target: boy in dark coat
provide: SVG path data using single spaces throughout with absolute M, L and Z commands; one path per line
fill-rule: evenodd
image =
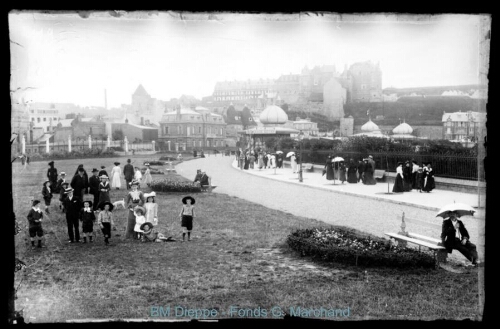
M 27 217 L 29 224 L 29 233 L 32 247 L 30 248 L 35 249 L 35 237 L 39 238 L 38 239 L 38 248 L 43 248 L 42 243 L 43 231 L 41 222 L 43 218 L 43 213 L 39 207 L 40 201 L 35 199 L 32 203 L 32 208 L 28 214 Z
M 64 205 L 66 213 L 67 227 L 68 227 L 69 243 L 79 242 L 80 238 L 79 229 L 79 221 L 80 211 L 82 207 L 81 199 L 73 194 L 74 189 L 70 187 L 66 191 L 67 196 L 64 201 Z
M 87 237 L 89 238 L 89 242 L 93 242 L 92 239 L 93 229 L 93 225 L 96 220 L 95 213 L 94 215 L 94 210 L 92 208 L 92 202 L 90 201 L 84 201 L 83 203 L 83 207 L 80 211 L 79 218 L 82 223 L 83 239 L 83 243 L 87 243 Z

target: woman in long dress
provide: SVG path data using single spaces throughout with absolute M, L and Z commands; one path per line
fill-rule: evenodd
M 156 194 L 154 191 L 148 194 L 145 194 L 146 204 L 145 202 L 144 207 L 146 210 L 146 215 L 145 213 L 146 221 L 147 222 L 153 223 L 153 227 L 158 225 L 158 205 L 155 201 L 155 198 Z
M 364 159 L 365 163 L 364 182 L 362 182 L 366 185 L 374 185 L 376 184 L 376 180 L 374 179 L 373 174 L 374 171 L 372 165 L 368 160 L 369 159 Z
M 276 168 L 276 156 L 275 154 L 271 154 L 270 161 L 270 165 L 272 169 Z
M 428 170 L 424 171 L 425 178 L 424 179 L 424 186 L 422 189 L 422 191 L 429 193 L 431 191 L 435 188 L 435 186 L 434 173 L 431 166 L 431 163 L 428 163 L 427 165 L 427 169 Z
M 348 183 L 357 183 L 358 179 L 356 174 L 357 172 L 357 165 L 355 164 L 353 159 L 350 159 L 347 172 L 347 179 Z
M 258 157 L 258 167 L 260 171 L 265 165 L 264 164 L 264 154 L 261 152 L 259 152 Z
M 131 186 L 131 190 L 128 194 L 125 202 L 129 210 L 128 213 L 128 217 L 126 233 L 125 238 L 129 239 L 134 237 L 134 229 L 136 222 L 136 217 L 134 213 L 134 208 L 137 206 L 144 206 L 145 200 L 143 192 L 138 190 L 139 183 L 136 181 L 132 181 Z
M 119 165 L 121 164 L 119 162 L 115 162 L 115 167 L 112 168 L 111 175 L 112 178 L 111 183 L 111 187 L 114 188 L 119 189 L 121 186 L 121 175 L 122 171 Z
M 327 158 L 325 166 L 326 172 L 326 179 L 329 180 L 334 180 L 334 173 L 333 168 L 332 157 L 330 154 Z
M 403 169 L 402 167 L 403 163 L 399 161 L 396 170 L 396 176 L 392 192 L 397 192 L 395 193 L 404 192 L 403 179 Z
M 346 177 L 346 167 L 343 161 L 339 163 L 339 179 L 342 183 L 342 184 L 347 180 Z
M 102 204 L 104 202 L 110 202 L 110 198 L 109 194 L 111 187 L 109 183 L 109 178 L 105 175 L 100 176 L 101 180 L 101 181 L 99 185 L 99 201 L 98 206 Z
M 146 163 L 146 168 L 147 168 L 144 175 L 144 183 L 149 187 L 152 181 L 152 179 L 150 167 L 149 163 Z
M 412 190 L 412 168 L 409 161 L 406 161 L 406 162 L 403 168 L 403 187 L 405 192 L 408 192 Z
M 295 153 L 293 153 L 290 158 L 292 160 L 290 160 L 291 162 L 292 172 L 295 173 L 297 172 L 297 163 Z

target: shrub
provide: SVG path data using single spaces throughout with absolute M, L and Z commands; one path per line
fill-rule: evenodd
M 157 165 L 161 166 L 165 164 L 163 161 L 145 161 L 144 164 L 149 163 L 151 165 Z
M 201 187 L 191 182 L 184 182 L 176 181 L 169 179 L 163 179 L 161 180 L 153 180 L 151 184 L 151 190 L 158 192 L 201 192 Z
M 416 267 L 432 268 L 435 265 L 433 255 L 429 252 L 420 252 L 416 249 L 399 247 L 390 244 L 389 240 L 382 239 L 372 236 L 363 236 L 352 231 L 340 228 L 317 228 L 313 229 L 298 230 L 290 234 L 287 238 L 287 244 L 294 250 L 298 252 L 303 256 L 311 256 L 322 260 L 343 263 L 352 265 L 356 264 L 369 267 L 381 266 L 401 268 Z

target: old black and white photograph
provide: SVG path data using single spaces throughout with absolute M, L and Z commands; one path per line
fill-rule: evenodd
M 384 320 L 483 320 L 485 300 L 486 132 L 490 57 L 491 14 L 433 14 L 302 12 L 284 13 L 147 11 L 57 11 L 13 10 L 8 13 L 10 56 L 11 138 L 12 216 L 7 218 L 14 232 L 9 302 L 9 323 L 169 322 L 298 319 L 336 321 Z

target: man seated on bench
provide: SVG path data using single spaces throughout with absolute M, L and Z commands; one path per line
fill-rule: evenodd
M 471 261 L 473 266 L 478 266 L 478 256 L 476 246 L 470 242 L 470 238 L 468 232 L 465 227 L 462 221 L 458 220 L 455 212 L 451 212 L 449 218 L 443 221 L 441 238 L 442 242 L 448 253 L 452 253 L 453 249 L 457 250 L 464 255 L 467 259 Z
M 194 181 L 194 183 L 198 182 L 198 180 L 199 182 L 202 176 L 202 172 L 201 169 L 197 169 L 196 175 Z
M 209 180 L 209 176 L 206 175 L 206 172 L 202 171 L 200 176 L 198 180 L 195 180 L 195 183 L 197 183 L 203 188 L 201 189 L 209 187 L 210 183 Z

